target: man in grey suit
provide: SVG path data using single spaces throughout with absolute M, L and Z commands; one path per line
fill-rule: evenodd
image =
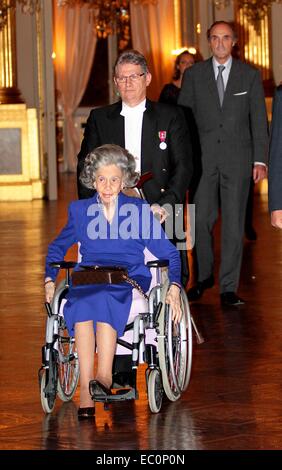
M 242 255 L 245 212 L 251 176 L 256 183 L 265 177 L 267 170 L 266 165 L 268 141 L 267 119 L 263 88 L 259 71 L 249 65 L 232 58 L 231 52 L 236 40 L 235 34 L 231 25 L 223 21 L 217 21 L 210 27 L 207 34 L 213 57 L 203 62 L 197 63 L 185 72 L 178 103 L 192 109 L 199 132 L 202 156 L 202 174 L 196 191 L 194 200 L 196 207 L 196 251 L 198 267 L 198 282 L 188 293 L 189 300 L 198 300 L 206 289 L 212 287 L 214 283 L 213 269 L 214 265 L 212 230 L 217 218 L 220 203 L 222 219 L 221 232 L 221 261 L 219 277 L 221 303 L 225 305 L 239 305 L 245 302 L 236 293 L 239 282 Z
M 282 229 L 282 84 L 277 89 L 273 100 L 272 117 L 271 136 L 269 158 L 269 209 L 271 213 L 271 223 L 274 227 Z

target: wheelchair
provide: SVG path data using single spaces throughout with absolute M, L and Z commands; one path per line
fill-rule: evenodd
M 131 353 L 132 357 L 131 364 L 134 380 L 133 386 L 129 388 L 113 387 L 113 394 L 96 399 L 90 383 L 89 388 L 93 400 L 103 402 L 106 410 L 109 404 L 121 401 L 138 399 L 138 392 L 136 384 L 137 367 L 141 363 L 147 363 L 147 368 L 145 374 L 149 407 L 152 413 L 158 413 L 161 409 L 164 393 L 170 401 L 176 401 L 187 388 L 189 384 L 191 374 L 192 360 L 192 319 L 185 290 L 181 288 L 180 294 L 182 311 L 182 317 L 179 324 L 173 324 L 171 308 L 165 301 L 169 286 L 166 271 L 169 261 L 154 259 L 145 263 L 150 269 L 155 283 L 147 295 L 143 293 L 143 301 L 141 309 L 134 313 L 130 313 L 123 337 L 117 339 L 117 347 Z M 57 396 L 63 401 L 71 400 L 77 388 L 79 377 L 79 365 L 74 338 L 68 335 L 62 311 L 62 305 L 70 284 L 70 271 L 78 263 L 62 261 L 51 265 L 66 270 L 66 275 L 56 289 L 52 304 L 45 304 L 47 312 L 46 337 L 46 342 L 42 349 L 42 366 L 39 371 L 40 394 L 42 407 L 45 413 L 52 413 Z M 141 296 L 137 289 L 133 289 L 133 296 Z
M 68 291 L 70 279 L 70 270 L 78 263 L 72 262 L 61 262 L 60 267 L 66 269 L 66 278 L 62 280 L 57 287 L 51 304 L 45 303 L 47 314 L 45 344 L 42 348 L 42 365 L 38 373 L 40 389 L 41 404 L 45 413 L 51 413 L 54 408 L 57 395 L 64 402 L 70 401 L 74 395 L 78 384 L 79 376 L 79 363 L 75 345 L 75 338 L 69 336 L 63 315 L 60 309 L 61 303 Z

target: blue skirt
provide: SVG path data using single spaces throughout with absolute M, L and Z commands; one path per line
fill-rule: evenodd
M 66 297 L 67 301 L 64 307 L 64 316 L 69 334 L 74 337 L 75 322 L 76 323 L 92 320 L 95 334 L 98 322 L 106 323 L 112 326 L 117 332 L 118 337 L 123 336 L 125 327 L 129 316 L 132 300 L 132 287 L 127 281 L 119 284 L 100 284 L 84 285 L 75 287 L 71 287 Z M 149 289 L 150 283 L 150 279 L 146 278 L 138 279 L 137 281 L 145 292 Z

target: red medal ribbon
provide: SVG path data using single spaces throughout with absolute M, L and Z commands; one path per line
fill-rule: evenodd
M 167 135 L 166 131 L 159 131 L 158 134 L 159 138 L 161 142 L 165 142 L 166 138 L 166 133 Z

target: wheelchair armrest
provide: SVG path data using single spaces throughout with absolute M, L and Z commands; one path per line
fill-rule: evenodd
M 169 260 L 162 259 L 164 260 L 155 259 L 157 260 L 153 260 L 146 263 L 146 266 L 150 268 L 158 268 L 165 267 L 169 266 Z
M 77 262 L 69 261 L 63 261 L 65 260 L 61 261 L 53 262 L 49 263 L 50 266 L 55 268 L 66 269 L 66 285 L 69 286 L 70 284 L 70 269 L 74 268 L 77 264 Z
M 55 262 L 51 262 L 50 265 L 52 267 L 64 269 L 69 269 L 74 268 L 77 264 L 77 262 L 69 261 L 59 261 Z

